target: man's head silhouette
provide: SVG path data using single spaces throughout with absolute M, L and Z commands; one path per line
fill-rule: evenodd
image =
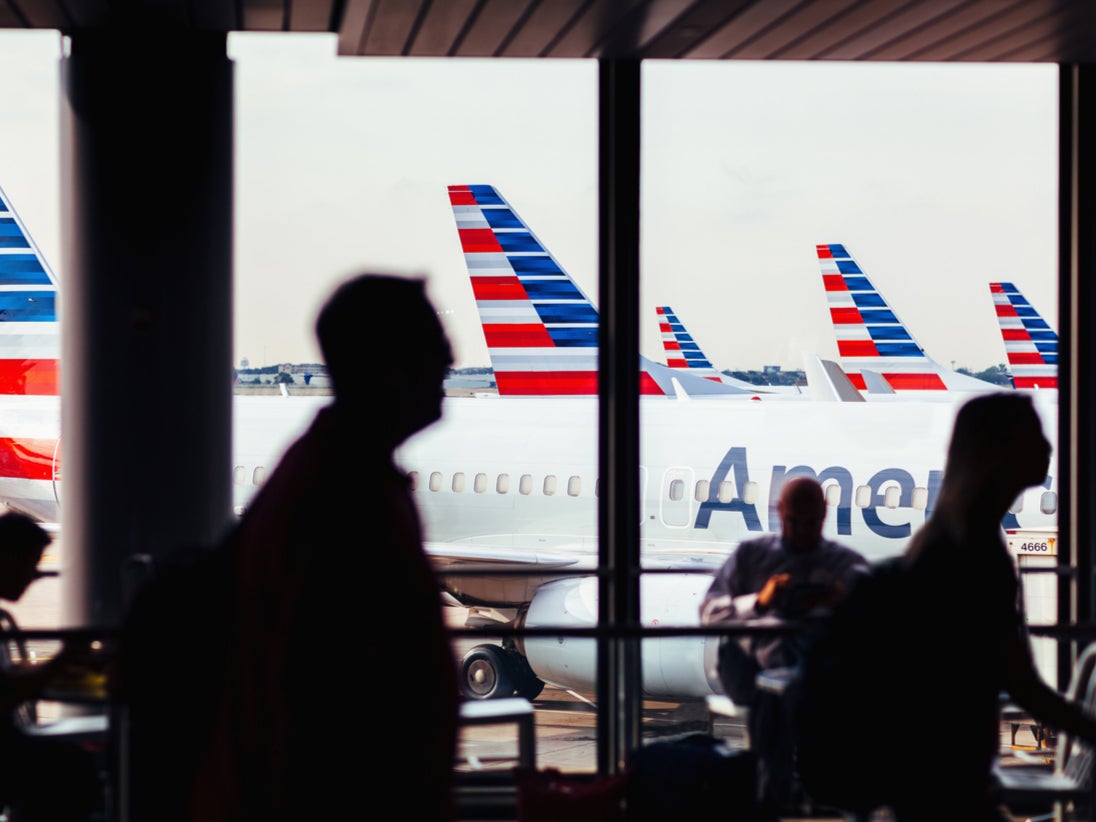
M 315 329 L 334 387 L 336 407 L 354 415 L 361 415 L 360 425 L 370 425 L 370 435 L 380 436 L 391 448 L 441 417 L 444 378 L 452 363 L 451 347 L 421 279 L 368 273 L 350 279 L 337 289 L 321 310 Z

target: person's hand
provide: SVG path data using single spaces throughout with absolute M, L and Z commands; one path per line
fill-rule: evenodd
M 756 609 L 761 610 L 767 610 L 777 604 L 782 597 L 783 592 L 788 588 L 791 582 L 791 575 L 787 573 L 780 573 L 772 576 L 767 580 L 759 592 L 756 601 Z

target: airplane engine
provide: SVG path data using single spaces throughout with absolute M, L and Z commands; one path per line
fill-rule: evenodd
M 699 698 L 721 691 L 715 671 L 718 638 L 713 636 L 685 636 L 643 640 L 641 647 L 643 690 L 645 696 L 678 699 L 692 697 Z M 596 645 L 594 639 L 561 635 L 557 637 L 525 637 L 523 650 L 531 668 L 539 678 L 556 686 L 589 692 L 596 688 Z M 644 626 L 682 627 L 699 625 L 699 606 L 712 580 L 709 574 L 660 574 L 641 577 L 641 621 Z M 550 582 L 540 587 L 530 605 L 524 621 L 525 627 L 592 627 L 596 624 L 598 605 L 596 577 L 575 577 Z

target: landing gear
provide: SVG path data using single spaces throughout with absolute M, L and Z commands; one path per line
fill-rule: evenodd
M 490 645 L 474 646 L 464 657 L 460 667 L 459 685 L 463 696 L 470 699 L 488 699 L 509 697 L 514 693 L 514 685 L 506 652 L 500 646 Z
M 545 683 L 536 676 L 525 657 L 511 650 L 510 657 L 513 664 L 513 669 L 516 695 L 533 701 L 543 691 Z
M 509 697 L 515 694 L 531 700 L 537 697 L 543 689 L 544 683 L 536 677 L 524 657 L 512 650 L 498 645 L 485 644 L 476 646 L 466 653 L 460 665 L 459 685 L 462 696 L 468 699 L 495 699 Z

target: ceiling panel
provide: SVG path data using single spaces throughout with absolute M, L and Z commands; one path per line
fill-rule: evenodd
M 1096 61 L 1096 4 L 1091 0 L 232 0 L 131 0 L 126 4 L 101 0 L 0 0 L 0 27 L 58 29 L 65 32 L 118 25 L 135 28 L 152 19 L 182 28 L 225 31 L 334 32 L 340 56 L 468 56 L 574 58 L 613 56 L 670 59 L 744 59 L 922 61 Z

